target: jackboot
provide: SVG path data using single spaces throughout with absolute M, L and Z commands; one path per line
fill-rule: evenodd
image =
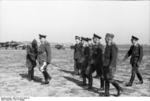
M 104 90 L 104 78 L 101 77 L 100 80 L 100 90 Z
M 110 96 L 109 91 L 110 85 L 109 81 L 106 81 L 105 84 L 105 94 L 104 95 L 106 96 Z
M 89 78 L 89 80 L 88 89 L 92 89 L 93 79 L 91 75 Z

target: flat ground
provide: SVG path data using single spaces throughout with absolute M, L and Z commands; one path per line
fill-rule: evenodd
M 99 93 L 103 93 L 105 91 L 100 91 L 99 88 L 99 81 L 98 79 L 94 79 L 94 81 L 93 90 L 87 90 L 87 87 L 82 87 L 81 84 L 81 80 L 82 80 L 79 76 L 73 75 L 73 51 L 69 49 L 64 50 L 60 50 L 52 49 L 52 54 L 53 52 L 52 59 L 53 57 L 52 62 L 53 65 L 49 65 L 48 68 L 48 72 L 52 75 L 52 79 L 49 85 L 41 85 L 41 81 L 43 80 L 43 76 L 39 71 L 37 66 L 35 69 L 35 81 L 28 81 L 27 76 L 27 69 L 25 63 L 25 59 L 26 51 L 24 50 L 0 50 L 0 96 L 30 96 L 34 97 L 39 96 L 37 97 L 48 96 L 55 96 L 53 97 L 59 96 L 64 97 L 64 96 L 91 97 L 99 96 Z M 124 90 L 123 94 L 120 96 L 150 96 L 150 54 L 145 54 L 143 61 L 140 67 L 140 70 L 143 76 L 144 81 L 143 85 L 136 84 L 138 81 L 136 76 L 136 78 L 132 87 L 125 87 L 125 83 L 129 80 L 131 73 L 130 74 L 131 68 L 131 67 L 129 63 L 129 58 L 126 62 L 122 63 L 121 64 L 119 60 L 118 62 L 116 75 L 115 77 L 118 81 L 121 86 Z M 110 92 L 112 96 L 116 93 L 115 88 L 111 85 Z M 119 53 L 119 59 L 120 61 L 123 57 L 125 53 Z

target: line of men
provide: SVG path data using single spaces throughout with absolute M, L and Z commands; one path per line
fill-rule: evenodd
M 92 74 L 96 71 L 96 72 L 100 79 L 100 90 L 105 90 L 105 96 L 110 96 L 109 92 L 110 84 L 110 83 L 115 87 L 117 91 L 117 95 L 115 96 L 120 96 L 120 95 L 123 90 L 119 85 L 117 81 L 114 79 L 114 75 L 116 70 L 117 61 L 118 49 L 117 45 L 113 42 L 114 34 L 108 33 L 105 36 L 106 47 L 103 46 L 100 41 L 101 37 L 95 34 L 93 34 L 93 38 L 92 39 L 83 37 L 75 36 L 76 43 L 74 49 L 74 73 L 78 75 L 80 74 L 82 76 L 83 80 L 83 86 L 86 86 L 87 84 L 86 80 L 88 79 L 88 88 L 92 90 L 93 80 Z M 132 73 L 130 81 L 125 85 L 128 86 L 132 86 L 135 76 L 136 73 L 140 81 L 139 84 L 143 84 L 143 80 L 138 68 L 142 60 L 143 54 L 143 50 L 142 46 L 138 43 L 138 38 L 134 36 L 132 36 L 131 39 L 132 44 L 130 49 L 125 56 L 123 60 L 124 61 L 130 56 L 131 56 L 131 60 L 130 62 L 132 66 Z

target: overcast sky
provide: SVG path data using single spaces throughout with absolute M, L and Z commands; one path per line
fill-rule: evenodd
M 81 36 L 92 37 L 93 33 L 95 33 L 103 37 L 102 41 L 104 44 L 104 37 L 107 32 L 114 33 L 115 35 L 115 42 L 118 44 L 129 44 L 131 35 L 139 36 L 141 44 L 146 44 L 150 43 L 150 1 L 137 1 L 139 2 L 133 1 L 106 1 L 108 2 L 94 1 L 78 1 L 44 1 L 40 0 L 36 1 L 32 1 L 0 1 L 0 41 L 8 41 L 12 40 L 21 41 L 30 41 L 34 39 L 34 38 L 38 39 L 38 35 L 39 33 L 48 35 L 47 40 L 51 42 L 74 42 L 74 36 L 77 35 Z

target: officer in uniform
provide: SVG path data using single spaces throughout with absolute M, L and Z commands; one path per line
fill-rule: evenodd
M 34 67 L 36 67 L 36 61 L 38 53 L 38 45 L 36 40 L 34 39 L 31 44 L 27 45 L 27 51 L 26 60 L 26 64 L 28 68 L 28 77 L 29 81 L 33 80 L 34 78 Z
M 132 86 L 135 76 L 135 74 L 136 74 L 140 82 L 139 83 L 139 84 L 143 84 L 143 79 L 138 69 L 140 64 L 141 64 L 141 63 L 143 56 L 143 48 L 142 47 L 138 42 L 139 39 L 137 37 L 133 36 L 132 35 L 131 40 L 132 44 L 129 50 L 125 56 L 123 60 L 124 61 L 130 56 L 131 56 L 130 63 L 132 67 L 132 74 L 130 80 L 126 85 L 127 86 Z
M 79 61 L 81 57 L 81 52 L 82 48 L 81 50 L 82 46 L 80 40 L 81 40 L 79 36 L 75 36 L 76 44 L 74 46 L 74 74 L 79 75 L 80 64 Z
M 83 86 L 86 86 L 86 78 L 88 78 L 88 75 L 87 77 L 86 72 L 89 62 L 89 57 L 90 59 L 89 55 L 90 57 L 90 52 L 89 43 L 88 42 L 92 39 L 88 38 L 82 38 L 83 42 L 83 49 L 82 47 L 83 51 L 83 61 L 81 67 L 81 72 L 83 80 Z
M 103 64 L 104 66 L 104 70 L 105 86 L 105 96 L 109 96 L 109 92 L 110 82 L 117 90 L 117 96 L 119 96 L 122 90 L 122 89 L 119 85 L 115 79 L 114 81 L 114 76 L 116 69 L 117 58 L 118 50 L 117 46 L 113 43 L 113 41 L 114 35 L 109 33 L 107 33 L 105 37 L 106 45 L 104 55 L 104 60 Z
M 96 72 L 100 78 L 100 85 L 101 83 L 100 89 L 103 90 L 104 88 L 104 83 L 103 68 L 103 52 L 104 48 L 102 44 L 100 42 L 101 37 L 95 34 L 93 36 L 93 42 L 94 42 L 91 48 L 90 49 L 90 58 L 89 65 L 87 69 L 87 72 L 86 72 L 88 76 L 89 80 L 89 89 L 93 88 L 92 87 L 93 81 L 92 75 L 96 70 Z
M 51 76 L 49 75 L 47 71 L 47 67 L 51 62 L 51 49 L 50 45 L 46 40 L 46 35 L 43 35 L 39 34 L 39 38 L 41 43 L 38 50 L 38 60 L 40 67 L 39 65 L 39 69 L 43 74 L 45 80 L 44 84 L 49 84 L 50 79 L 51 81 Z

